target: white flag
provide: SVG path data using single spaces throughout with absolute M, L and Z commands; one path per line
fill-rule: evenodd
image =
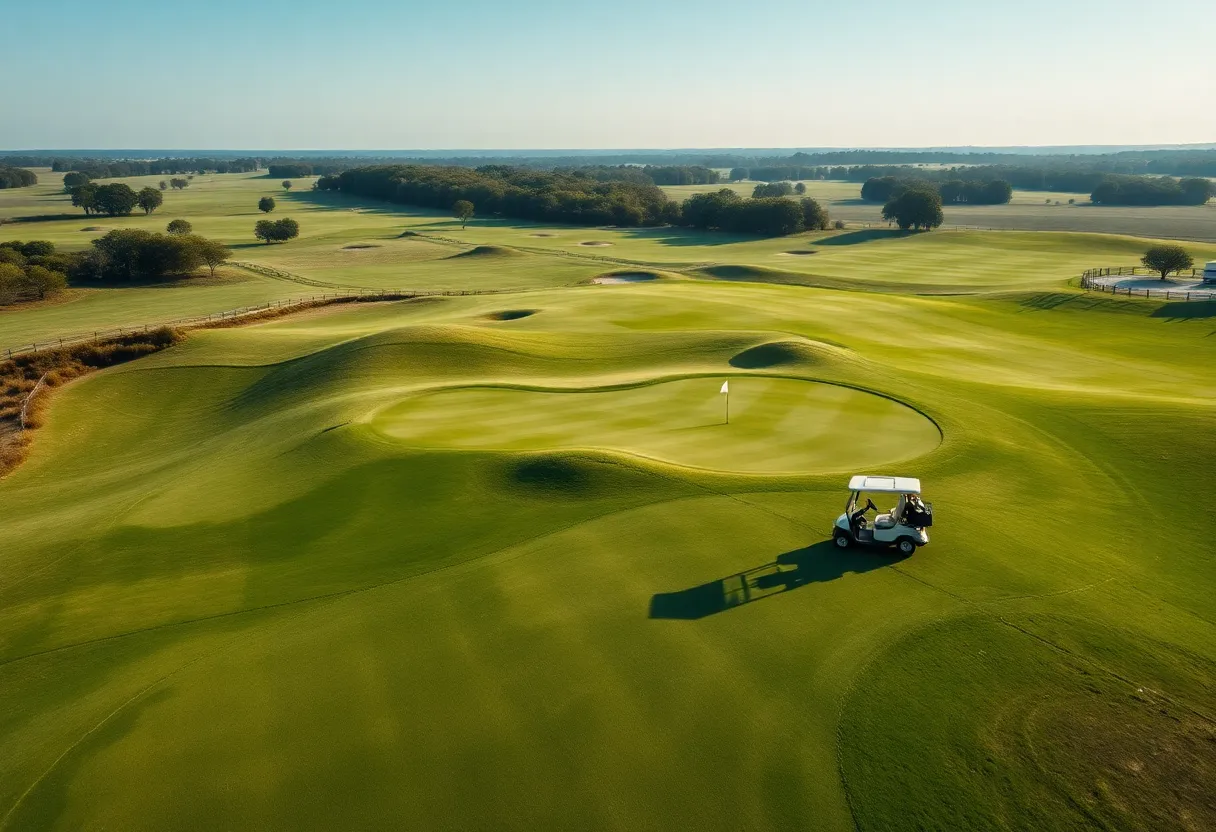
M 720 390 L 720 394 L 729 394 L 729 382 L 725 380 Z

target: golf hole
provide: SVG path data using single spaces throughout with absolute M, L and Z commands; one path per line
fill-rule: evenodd
M 918 456 L 933 450 L 941 440 L 936 424 L 916 410 L 894 400 L 844 386 L 801 380 L 733 375 L 730 379 L 730 420 L 727 424 L 727 397 L 719 392 L 725 377 L 684 378 L 621 389 L 590 391 L 475 386 L 428 391 L 410 396 L 373 415 L 372 424 L 381 433 L 412 447 L 517 451 L 601 449 L 638 455 L 684 466 L 751 473 L 801 473 L 859 469 Z

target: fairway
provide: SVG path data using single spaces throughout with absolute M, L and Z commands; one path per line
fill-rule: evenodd
M 706 377 L 674 381 L 660 381 L 638 387 L 590 392 L 489 388 L 443 390 L 414 397 L 378 413 L 373 423 L 386 434 L 418 447 L 487 448 L 506 450 L 600 449 L 618 450 L 679 465 L 751 473 L 805 473 L 871 466 L 917 456 L 934 448 L 940 436 L 935 425 L 910 408 L 873 394 L 838 386 L 783 379 L 732 377 L 730 422 L 726 422 L 725 399 L 717 390 L 725 378 Z
M 180 214 L 278 277 L 229 265 L 222 276 L 148 287 L 81 287 L 63 301 L 0 310 L 0 344 L 59 336 L 330 289 L 410 287 L 452 295 L 332 306 L 237 327 L 192 331 L 172 348 L 50 389 L 28 459 L 0 482 L 0 830 L 388 829 L 1050 830 L 1211 829 L 1216 660 L 1213 461 L 1216 457 L 1216 312 L 1208 302 L 1170 304 L 1084 292 L 1070 284 L 1084 268 L 1135 263 L 1146 242 L 1109 234 L 853 229 L 766 240 L 669 228 L 575 228 L 475 217 L 466 230 L 448 216 L 324 193 L 277 194 L 279 215 L 300 220 L 301 238 L 270 247 L 251 240 L 257 198 L 275 188 L 264 176 L 201 176 L 155 215 L 96 222 L 151 230 Z M 936 516 L 929 544 L 912 554 L 834 546 L 830 535 L 853 473 L 919 477 Z M 86 220 L 52 219 L 0 226 L 0 236 L 87 246 Z M 64 199 L 45 183 L 0 198 L 55 213 Z M 1196 259 L 1216 259 L 1211 246 L 1189 245 Z

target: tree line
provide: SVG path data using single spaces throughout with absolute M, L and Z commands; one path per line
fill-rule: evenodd
M 145 187 L 137 192 L 124 183 L 99 184 L 91 182 L 87 182 L 69 188 L 72 205 L 83 209 L 86 215 L 103 214 L 113 217 L 130 215 L 137 207 L 149 215 L 163 204 L 163 193 L 156 188 Z M 167 187 L 167 183 L 161 183 L 162 188 Z
M 694 195 L 683 203 L 678 224 L 688 227 L 736 233 L 748 233 L 769 236 L 783 236 L 809 230 L 827 230 L 830 220 L 827 212 L 815 199 L 805 198 L 797 201 L 781 196 L 768 196 L 746 199 L 727 187 L 716 192 Z
M 146 175 L 159 175 L 221 173 L 233 173 L 254 172 L 260 169 L 260 160 L 253 158 L 241 158 L 228 160 L 204 158 L 194 158 L 147 160 L 126 160 L 104 161 L 93 159 L 74 159 L 54 158 L 50 165 L 54 172 L 81 172 L 93 179 L 122 178 Z
M 70 282 L 83 283 L 102 281 L 128 282 L 154 280 L 170 276 L 188 275 L 205 265 L 214 278 L 216 267 L 231 257 L 232 251 L 221 242 L 191 234 L 189 224 L 183 220 L 176 220 L 169 224 L 169 234 L 133 229 L 114 230 L 92 241 L 92 247 L 85 251 L 61 252 L 49 241 L 12 241 L 0 243 L 0 305 L 45 299 L 64 289 Z
M 1215 193 L 1207 180 L 1197 177 L 1180 179 L 1145 175 L 1122 175 L 1094 170 L 1080 170 L 1066 167 L 1052 168 L 997 166 L 956 167 L 938 170 L 904 167 L 867 166 L 845 170 L 828 170 L 825 178 L 869 182 L 876 180 L 892 180 L 928 183 L 999 181 L 1007 182 L 1012 188 L 1058 192 L 1088 192 L 1095 203 L 1135 205 L 1205 204 Z M 866 190 L 863 185 L 863 198 L 867 199 Z M 887 197 L 883 196 L 873 201 L 882 201 Z
M 458 200 L 468 200 L 482 212 L 529 220 L 583 225 L 652 226 L 675 222 L 679 216 L 679 205 L 671 201 L 657 186 L 630 181 L 601 181 L 568 173 L 501 166 L 485 166 L 474 169 L 444 166 L 398 165 L 378 165 L 351 169 L 334 176 L 323 176 L 315 183 L 318 190 L 336 190 L 358 196 L 447 210 Z
M 986 205 L 1006 204 L 1011 200 L 1013 191 L 1009 182 L 998 179 L 988 181 L 953 179 L 937 182 L 920 179 L 885 176 L 868 178 L 861 188 L 861 198 L 867 201 L 885 203 L 909 190 L 931 191 L 937 194 L 943 203 L 956 203 Z
M 25 168 L 0 165 L 0 189 L 27 187 L 38 183 L 37 175 Z
M 1091 199 L 1095 204 L 1134 206 L 1189 205 L 1204 205 L 1216 194 L 1216 185 L 1207 178 L 1174 179 L 1170 177 L 1126 176 L 1108 176 L 1091 192 Z

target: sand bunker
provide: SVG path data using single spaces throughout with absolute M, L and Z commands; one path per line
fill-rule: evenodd
M 604 285 L 609 284 L 624 284 L 651 281 L 655 280 L 659 277 L 653 273 L 643 272 L 618 272 L 599 276 L 592 279 L 591 283 Z
M 552 233 L 534 233 L 527 236 L 537 238 L 551 238 L 559 236 Z
M 603 241 L 585 241 L 579 243 L 578 246 L 589 247 L 608 247 L 613 245 L 612 243 Z
M 86 232 L 96 232 L 105 230 L 105 227 L 101 226 L 90 226 L 86 227 L 82 227 L 81 231 Z
M 791 250 L 779 253 L 779 256 L 808 256 L 817 253 L 815 250 Z
M 376 248 L 381 247 L 377 244 L 359 243 L 344 246 L 342 250 L 359 250 Z

